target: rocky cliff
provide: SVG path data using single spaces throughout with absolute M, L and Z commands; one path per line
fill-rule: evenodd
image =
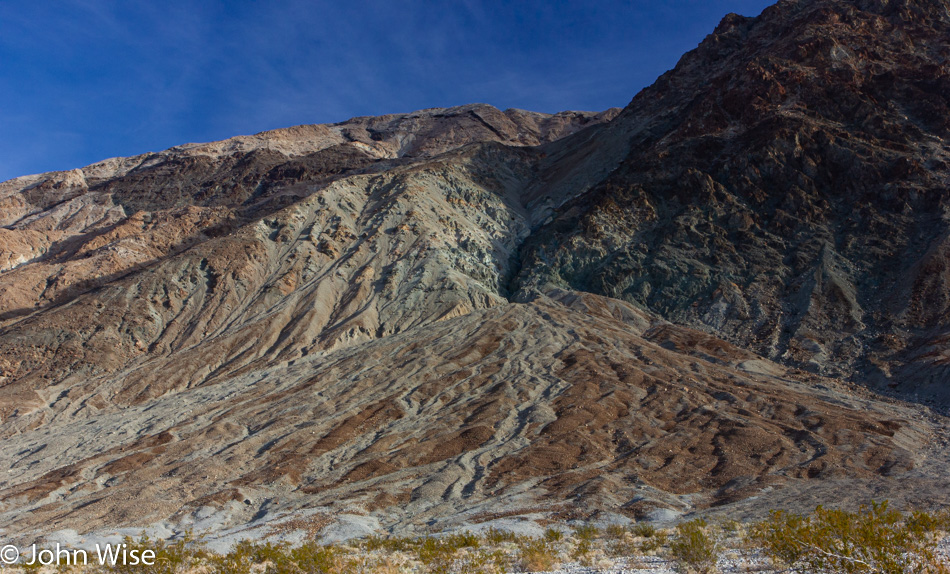
M 948 245 L 950 214 L 950 14 L 947 2 L 785 2 L 767 9 L 760 18 L 726 17 L 713 34 L 652 86 L 639 94 L 614 123 L 630 125 L 631 150 L 612 174 L 591 191 L 559 207 L 555 219 L 528 239 L 518 285 L 524 287 L 568 286 L 630 301 L 791 366 L 946 402 L 950 399 Z

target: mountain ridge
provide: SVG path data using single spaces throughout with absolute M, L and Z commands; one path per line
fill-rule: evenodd
M 525 266 L 529 284 L 553 273 L 552 285 L 617 296 L 789 364 L 945 401 L 945 367 L 910 358 L 922 347 L 940 355 L 944 332 L 928 333 L 914 326 L 945 327 L 943 238 L 946 232 L 947 144 L 948 43 L 940 32 L 949 23 L 943 3 L 866 3 L 874 13 L 849 2 L 780 2 L 756 18 L 727 17 L 717 31 L 638 97 L 619 119 L 641 117 L 629 158 L 593 192 L 564 207 L 564 233 L 551 224 L 550 235 L 561 251 L 543 255 L 563 262 Z M 617 227 L 607 258 L 597 243 L 611 226 Z M 699 278 L 671 285 L 671 265 Z M 882 245 L 870 245 L 866 229 L 872 229 Z M 884 50 L 871 30 L 892 43 Z M 888 343 L 876 340 L 890 333 L 897 337 Z M 590 264 L 578 260 L 590 249 Z M 921 12 L 935 17 L 906 19 Z M 536 235 L 533 249 L 545 249 Z M 881 308 L 877 300 L 894 302 Z

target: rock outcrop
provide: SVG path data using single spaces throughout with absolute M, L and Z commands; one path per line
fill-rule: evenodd
M 523 288 L 568 287 L 620 298 L 650 309 L 675 322 L 694 326 L 785 364 L 947 404 L 950 397 L 947 239 L 950 235 L 950 17 L 947 1 L 893 2 L 781 1 L 757 18 L 726 17 L 716 31 L 655 84 L 638 95 L 613 125 L 624 126 L 631 150 L 611 174 L 589 192 L 561 206 L 553 220 L 529 239 L 518 284 Z

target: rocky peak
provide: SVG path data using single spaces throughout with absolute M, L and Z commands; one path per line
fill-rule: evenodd
M 558 285 L 618 296 L 796 366 L 946 398 L 949 375 L 942 361 L 924 362 L 920 357 L 942 352 L 947 327 L 943 252 L 948 230 L 947 203 L 950 178 L 950 29 L 945 2 L 783 2 L 766 10 L 758 18 L 726 17 L 718 29 L 653 85 L 637 95 L 608 130 L 626 129 L 630 152 L 611 176 L 564 206 L 548 227 L 530 237 L 521 285 Z

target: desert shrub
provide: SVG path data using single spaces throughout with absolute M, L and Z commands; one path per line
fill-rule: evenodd
M 741 523 L 735 520 L 726 520 L 718 523 L 712 531 L 717 533 L 721 551 L 723 548 L 736 549 L 750 548 L 750 543 L 746 534 L 745 526 Z
M 498 529 L 494 527 L 490 527 L 482 536 L 485 541 L 491 544 L 499 544 L 505 542 L 519 542 L 519 536 L 512 532 Z
M 607 526 L 604 532 L 607 538 L 611 540 L 616 540 L 624 538 L 627 532 L 627 530 L 623 525 L 612 524 Z
M 235 545 L 227 555 L 210 555 L 207 560 L 210 574 L 249 574 L 254 571 L 256 565 L 276 565 L 290 562 L 287 544 L 275 544 L 270 542 L 262 543 L 255 543 L 248 540 L 243 540 Z
M 373 534 L 366 537 L 360 541 L 360 545 L 367 551 L 374 551 L 383 549 L 392 551 L 389 547 L 389 538 L 382 536 Z
M 468 531 L 466 531 L 459 533 L 455 533 L 439 538 L 441 543 L 448 548 L 457 550 L 463 548 L 478 548 L 480 545 L 480 540 L 478 536 Z
M 936 515 L 938 525 L 940 530 L 946 532 L 950 531 L 950 507 L 942 511 Z
M 402 574 L 405 570 L 388 555 L 382 557 L 357 554 L 356 555 L 343 553 L 338 557 L 335 569 L 336 574 Z M 476 574 L 463 571 L 458 574 Z
M 754 542 L 762 546 L 770 558 L 775 562 L 789 566 L 797 564 L 805 557 L 812 536 L 810 520 L 802 515 L 779 510 L 770 512 L 770 518 L 754 526 L 751 537 Z
M 151 573 L 158 574 L 179 574 L 197 566 L 209 556 L 202 544 L 190 531 L 185 533 L 180 539 L 174 541 L 154 540 L 145 535 L 136 540 L 126 536 L 123 542 L 130 553 L 134 550 L 140 557 L 147 549 L 155 553 L 154 565 L 150 566 L 124 564 L 121 560 L 114 565 L 108 565 L 103 568 L 104 571 L 125 574 L 139 574 L 146 570 Z
M 421 539 L 421 542 L 415 549 L 418 560 L 423 564 L 425 571 L 434 574 L 446 574 L 450 571 L 457 549 L 452 543 L 442 539 L 428 537 Z
M 349 560 L 343 572 L 345 574 L 400 574 L 404 572 L 403 564 L 401 562 L 394 560 L 392 556 L 388 555 L 386 556 L 373 558 L 363 557 Z
M 630 529 L 631 533 L 638 537 L 647 538 L 651 538 L 657 533 L 657 529 L 651 524 L 647 523 L 638 523 L 633 525 Z
M 606 552 L 609 557 L 627 557 L 637 555 L 639 549 L 638 545 L 626 537 L 622 537 L 609 542 L 606 547 Z
M 369 551 L 382 550 L 389 552 L 406 552 L 411 551 L 418 541 L 410 538 L 402 537 L 387 537 L 372 535 L 365 538 L 362 542 L 362 547 Z
M 471 552 L 462 557 L 457 556 L 461 549 L 477 549 L 481 544 L 480 537 L 467 531 L 439 537 L 409 538 L 388 538 L 377 536 L 370 536 L 363 540 L 361 547 L 369 551 L 383 550 L 390 553 L 397 552 L 408 552 L 413 554 L 427 572 L 442 573 L 447 572 L 452 569 L 453 563 L 458 562 L 458 568 L 462 571 L 486 571 L 487 565 L 480 565 L 479 559 L 475 553 Z
M 588 524 L 576 527 L 573 532 L 573 535 L 576 540 L 575 544 L 571 553 L 573 559 L 586 566 L 590 565 L 590 554 L 593 548 L 593 542 L 600 532 L 595 526 Z
M 455 571 L 461 574 L 502 574 L 509 570 L 510 562 L 507 555 L 503 551 L 497 550 L 489 551 L 482 549 L 467 553 L 464 557 L 456 560 L 455 565 Z
M 45 567 L 38 563 L 37 561 L 32 564 L 21 563 L 16 566 L 19 570 L 27 574 L 40 572 Z
M 557 552 L 552 543 L 542 539 L 530 538 L 520 540 L 518 551 L 518 565 L 521 571 L 528 572 L 552 571 L 558 564 Z
M 646 537 L 640 545 L 640 551 L 647 554 L 656 552 L 667 546 L 669 543 L 669 538 L 667 532 L 663 530 L 654 529 L 649 537 Z
M 608 542 L 606 548 L 607 555 L 613 558 L 617 558 L 625 556 L 636 556 L 639 552 L 639 548 L 632 535 L 624 531 L 624 535 L 613 539 Z
M 882 503 L 872 502 L 870 507 L 862 506 L 858 512 L 826 509 L 820 505 L 810 517 L 775 510 L 768 519 L 755 526 L 752 536 L 754 541 L 761 545 L 772 559 L 800 572 L 814 573 L 949 574 L 950 568 L 937 557 L 934 551 L 938 541 L 938 531 L 943 529 L 941 516 L 918 512 L 905 516 L 889 508 L 886 501 Z
M 300 573 L 307 574 L 333 574 L 339 571 L 340 559 L 340 551 L 337 547 L 330 545 L 322 545 L 314 541 L 308 541 L 300 546 L 290 550 L 290 561 L 283 560 L 269 566 L 266 572 L 270 574 Z
M 277 563 L 283 561 L 289 560 L 289 546 L 285 543 L 274 543 L 270 542 L 260 543 L 253 543 L 246 540 L 238 543 L 232 552 L 245 552 L 250 556 L 253 563 L 258 564 Z
M 720 529 L 724 535 L 731 536 L 735 536 L 739 534 L 741 528 L 741 524 L 738 521 L 729 519 L 724 521 L 719 524 Z
M 573 532 L 574 537 L 583 541 L 592 541 L 600 534 L 599 530 L 594 526 L 589 524 L 585 524 L 575 528 Z
M 579 539 L 575 544 L 571 552 L 571 558 L 586 566 L 590 565 L 590 555 L 592 548 L 592 543 L 590 539 Z
M 625 526 L 617 525 L 610 525 L 605 530 L 605 534 L 608 541 L 605 548 L 606 554 L 611 557 L 625 557 L 637 554 L 638 547 L 633 540 L 633 536 Z
M 254 564 L 249 554 L 235 552 L 231 551 L 226 555 L 214 554 L 208 560 L 209 574 L 251 574 Z
M 552 528 L 547 528 L 543 535 L 543 539 L 548 542 L 554 544 L 563 541 L 563 534 L 560 530 Z
M 670 544 L 670 554 L 682 570 L 695 571 L 703 573 L 710 572 L 715 566 L 718 554 L 716 543 L 708 534 L 706 530 L 707 524 L 703 519 L 696 519 L 677 525 L 676 534 Z

